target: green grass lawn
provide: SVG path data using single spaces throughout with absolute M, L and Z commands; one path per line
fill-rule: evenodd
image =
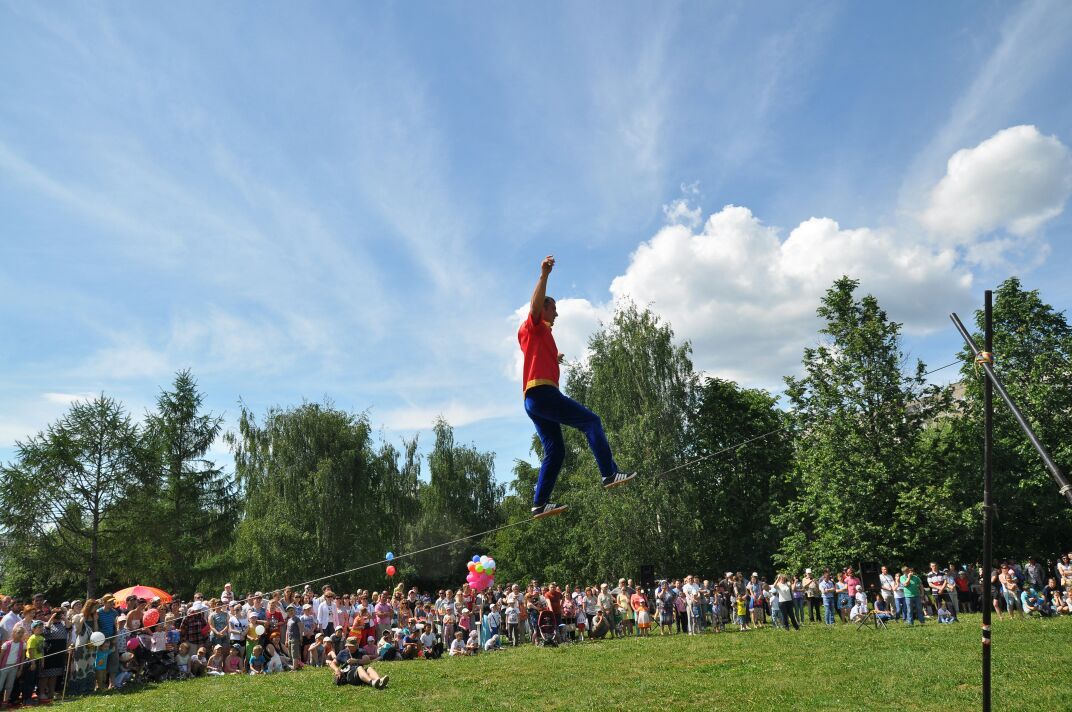
M 768 629 L 712 635 L 613 640 L 548 649 L 528 646 L 470 658 L 376 664 L 376 669 L 392 677 L 388 690 L 333 686 L 326 668 L 262 677 L 201 678 L 69 701 L 66 707 L 81 710 L 160 710 L 349 709 L 354 708 L 442 710 L 512 709 L 535 705 L 543 709 L 680 709 L 688 705 L 733 705 L 735 709 L 820 710 L 842 709 L 965 710 L 980 707 L 980 616 L 963 616 L 960 624 L 909 628 L 895 624 L 885 631 L 844 626 L 806 625 L 799 633 Z M 1072 649 L 1072 618 L 994 622 L 994 709 L 1072 709 L 1072 697 L 1065 672 Z

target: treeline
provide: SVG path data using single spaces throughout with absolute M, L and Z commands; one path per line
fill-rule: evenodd
M 139 425 L 107 395 L 74 404 L 62 419 L 19 445 L 16 460 L 3 468 L 0 507 L 4 591 L 65 597 L 84 590 L 90 595 L 134 583 L 154 584 L 188 597 L 195 590 L 214 592 L 229 580 L 240 590 L 296 584 L 344 570 L 332 583 L 345 587 L 383 587 L 399 580 L 428 586 L 457 584 L 466 559 L 474 552 L 493 554 L 505 580 L 535 578 L 574 582 L 637 574 L 645 563 L 666 574 L 875 562 L 976 561 L 980 548 L 981 378 L 966 350 L 960 353 L 961 388 L 927 385 L 927 364 L 909 359 L 901 345 L 901 329 L 853 279 L 841 278 L 828 290 L 817 311 L 824 324 L 814 345 L 804 350 L 802 376 L 787 378 L 784 399 L 695 372 L 689 345 L 676 342 L 671 327 L 649 311 L 626 305 L 590 341 L 590 359 L 569 369 L 564 390 L 602 415 L 618 461 L 645 474 L 629 487 L 605 494 L 583 436 L 568 430 L 566 462 L 555 495 L 571 506 L 568 515 L 513 527 L 397 561 L 398 575 L 390 582 L 379 562 L 387 551 L 412 552 L 526 519 L 539 468 L 518 460 L 508 490 L 496 484 L 494 454 L 456 443 L 449 423 L 437 421 L 430 453 L 421 457 L 416 439 L 393 444 L 376 437 L 366 414 L 345 412 L 328 402 L 270 409 L 259 416 L 242 406 L 236 431 L 222 435 L 235 455 L 233 474 L 205 458 L 222 431 L 221 417 L 203 411 L 202 397 L 190 372 L 180 373 Z M 1072 463 L 1072 330 L 1065 316 L 1010 278 L 995 293 L 995 348 L 999 373 L 1062 468 Z M 1072 542 L 1072 515 L 1010 416 L 999 406 L 995 424 L 996 555 L 1051 555 Z

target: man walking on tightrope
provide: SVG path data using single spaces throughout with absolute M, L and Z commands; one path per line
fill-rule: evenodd
M 529 315 L 519 329 L 518 338 L 524 357 L 523 382 L 525 410 L 534 423 L 544 451 L 532 509 L 533 517 L 538 518 L 560 514 L 567 506 L 551 502 L 550 497 L 563 463 L 565 451 L 561 425 L 565 424 L 583 431 L 596 460 L 605 490 L 624 484 L 637 474 L 620 472 L 614 460 L 599 417 L 579 403 L 562 394 L 558 388 L 560 356 L 552 332 L 557 313 L 555 300 L 546 295 L 547 280 L 555 264 L 554 256 L 548 256 L 541 262 L 541 274 L 531 299 Z

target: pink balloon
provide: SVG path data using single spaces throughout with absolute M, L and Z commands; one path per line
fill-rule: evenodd
M 146 611 L 143 617 L 143 626 L 152 626 L 157 624 L 160 619 L 160 613 L 158 609 L 153 608 Z

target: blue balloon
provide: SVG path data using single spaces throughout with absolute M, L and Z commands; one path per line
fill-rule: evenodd
M 394 559 L 394 554 L 390 551 L 386 553 L 386 557 L 385 557 L 387 561 L 390 561 Z
M 475 555 L 472 559 L 473 562 L 476 563 L 480 563 L 480 557 L 479 555 Z

